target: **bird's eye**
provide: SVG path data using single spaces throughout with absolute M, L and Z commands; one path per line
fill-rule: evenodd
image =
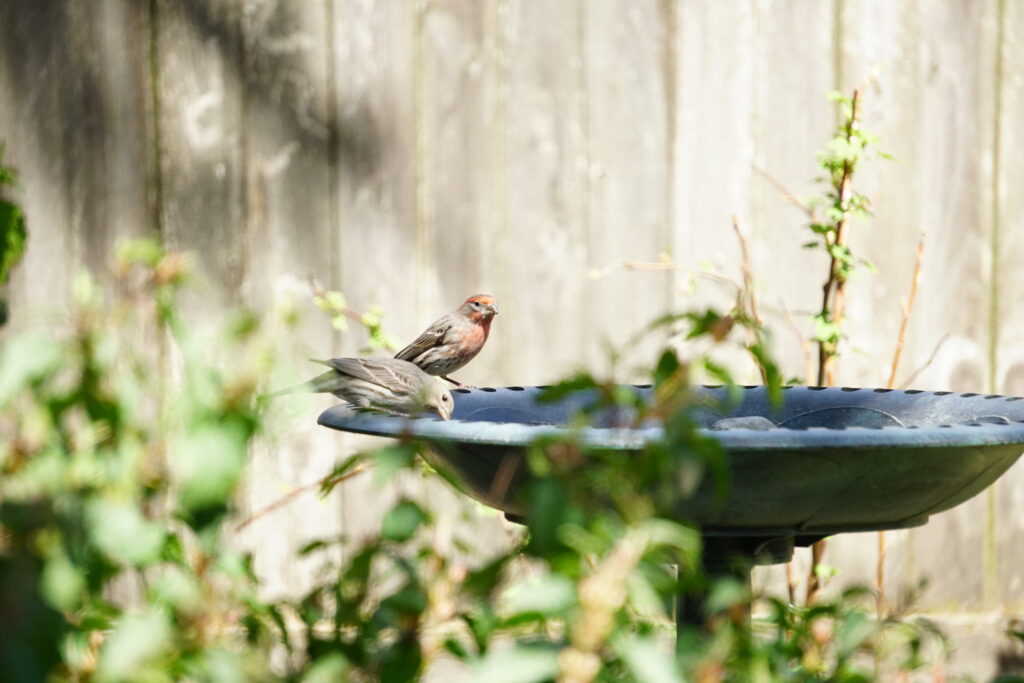
M 445 402 L 449 401 L 450 399 L 448 395 L 443 395 L 442 397 L 442 401 Z
M 472 304 L 472 306 L 476 309 L 480 309 L 481 307 L 481 303 L 478 301 L 474 301 Z

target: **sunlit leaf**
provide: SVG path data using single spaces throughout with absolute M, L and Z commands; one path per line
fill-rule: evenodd
M 501 597 L 502 611 L 509 614 L 533 613 L 545 615 L 552 615 L 563 612 L 576 603 L 575 583 L 567 577 L 556 574 L 550 574 L 545 576 L 514 584 Z
M 548 645 L 517 643 L 507 648 L 497 648 L 490 650 L 484 658 L 472 668 L 469 680 L 473 683 L 538 683 L 554 678 L 559 671 L 557 655 L 557 650 Z
M 97 680 L 111 682 L 138 679 L 143 672 L 144 666 L 166 651 L 171 644 L 172 632 L 168 616 L 163 611 L 153 610 L 140 615 L 125 615 L 104 642 L 101 650 L 97 672 Z
M 398 503 L 389 510 L 382 521 L 381 530 L 381 535 L 384 539 L 400 542 L 410 539 L 422 524 L 428 521 L 429 517 L 416 502 L 406 500 Z
M 669 649 L 660 644 L 652 638 L 633 635 L 627 635 L 617 640 L 614 644 L 614 648 L 636 680 L 645 683 L 682 683 L 684 679 Z
M 95 544 L 111 559 L 133 565 L 144 566 L 159 561 L 164 543 L 165 531 L 160 525 L 145 518 L 138 507 L 130 502 L 99 498 L 91 500 L 86 509 L 89 532 Z

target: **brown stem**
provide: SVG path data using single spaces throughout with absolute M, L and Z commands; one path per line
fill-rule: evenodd
M 830 251 L 829 274 L 823 286 L 823 294 L 820 314 L 823 320 L 829 321 L 834 325 L 838 335 L 843 318 L 846 277 L 842 274 L 840 260 Z M 853 171 L 853 165 L 848 158 L 844 163 L 837 192 L 836 207 L 842 212 L 836 225 L 834 237 L 829 246 L 845 246 L 848 240 L 848 203 Z M 838 346 L 838 337 L 835 342 L 819 341 L 817 384 L 821 386 L 830 386 L 835 384 L 834 361 Z M 812 560 L 805 601 L 810 604 L 821 585 L 816 570 L 825 552 L 826 541 L 822 540 L 812 545 Z M 858 123 L 861 88 L 853 90 L 850 113 L 845 129 L 846 141 L 851 140 Z
M 885 593 L 885 574 L 886 542 L 884 531 L 879 531 L 877 541 L 876 585 L 877 592 L 876 597 L 876 609 L 878 617 L 881 619 L 884 611 Z
M 758 311 L 756 295 L 754 291 L 752 270 L 749 251 L 748 242 L 740 226 L 738 217 L 734 213 L 731 217 L 733 229 L 736 234 L 741 250 L 741 264 L 742 286 L 737 296 L 738 308 L 745 313 L 748 307 L 752 322 L 750 330 L 753 339 L 753 344 L 760 344 L 762 340 L 762 321 Z M 762 363 L 754 356 L 754 361 L 757 366 L 763 383 L 768 384 L 768 372 Z
M 752 168 L 761 175 L 779 191 L 784 201 L 791 203 L 801 210 L 810 218 L 814 221 L 815 217 L 813 210 L 809 206 L 802 202 L 791 193 L 785 185 L 766 170 L 752 163 Z
M 335 485 L 356 476 L 370 468 L 370 464 L 362 463 L 340 477 L 332 473 L 310 484 L 305 485 L 291 491 L 272 503 L 263 508 L 238 524 L 234 530 L 239 531 L 263 517 L 285 506 L 300 496 L 311 491 L 319 489 L 331 480 Z
M 841 266 L 835 255 L 830 253 L 829 275 L 823 286 L 823 295 L 820 315 L 838 328 L 841 324 L 844 311 L 844 299 L 846 279 L 840 272 Z M 842 213 L 836 225 L 835 235 L 829 246 L 845 246 L 848 240 L 848 211 L 849 189 L 852 178 L 853 166 L 849 160 L 845 160 L 837 192 L 836 206 Z M 834 359 L 839 341 L 831 344 L 824 341 L 819 341 L 819 363 L 817 383 L 820 387 L 834 384 Z M 851 140 L 856 127 L 859 112 L 860 88 L 854 90 L 851 100 L 851 112 L 845 129 L 847 143 Z
M 906 333 L 921 279 L 926 232 L 921 229 L 919 240 L 915 254 L 915 261 L 910 292 L 902 307 L 902 315 L 888 380 L 885 387 L 890 389 L 894 388 L 901 356 L 905 345 Z M 876 610 L 880 619 L 883 615 L 885 599 L 885 566 L 886 546 L 885 531 L 879 531 L 877 541 L 876 590 Z
M 308 280 L 312 294 L 314 298 L 325 297 L 326 291 L 318 283 L 314 274 L 309 272 Z M 339 309 L 335 309 L 336 312 L 344 315 L 358 324 L 363 325 L 363 317 L 355 310 L 348 307 L 343 307 Z
M 915 381 L 917 377 L 933 363 L 938 353 L 943 345 L 950 337 L 950 333 L 946 332 L 936 345 L 926 362 L 915 370 L 899 387 L 901 389 L 907 388 L 909 386 Z
M 890 371 L 887 388 L 894 388 L 899 364 L 904 347 L 907 329 L 909 321 L 921 280 L 926 233 L 921 229 L 915 256 L 915 262 L 910 292 L 902 308 L 902 316 Z

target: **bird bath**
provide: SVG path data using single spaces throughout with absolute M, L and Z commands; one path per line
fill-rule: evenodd
M 702 387 L 697 395 L 710 400 L 694 414 L 701 427 L 720 441 L 727 453 L 729 485 L 724 501 L 716 497 L 710 480 L 678 504 L 679 517 L 697 523 L 704 538 L 704 564 L 711 575 L 735 571 L 735 559 L 745 560 L 745 565 L 787 562 L 795 548 L 837 533 L 905 528 L 924 524 L 930 515 L 950 509 L 984 490 L 1012 465 L 1024 449 L 1024 399 L 981 394 L 853 388 L 785 387 L 781 406 L 772 406 L 765 387 L 744 387 L 732 402 L 723 387 Z M 344 431 L 392 437 L 407 433 L 446 447 L 428 449 L 423 457 L 459 481 L 467 494 L 518 522 L 526 512 L 518 495 L 529 475 L 525 459 L 526 447 L 538 437 L 566 432 L 568 420 L 591 398 L 580 394 L 554 404 L 537 402 L 541 387 L 455 389 L 453 420 L 409 419 L 356 412 L 341 404 L 321 413 L 319 424 Z M 634 451 L 663 436 L 660 427 L 618 428 L 607 414 L 579 433 L 584 442 L 603 449 Z M 683 596 L 677 614 L 682 624 L 703 622 L 701 596 Z M 645 396 L 651 388 L 639 384 L 635 390 Z M 727 412 L 709 406 L 727 406 Z

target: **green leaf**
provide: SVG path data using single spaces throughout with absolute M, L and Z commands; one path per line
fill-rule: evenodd
M 238 653 L 220 649 L 209 649 L 202 653 L 198 668 L 202 675 L 198 680 L 215 681 L 219 683 L 245 683 L 250 680 L 245 671 L 242 659 Z
M 827 343 L 833 343 L 839 340 L 839 327 L 820 314 L 813 317 L 815 327 L 814 340 Z
M 855 653 L 875 632 L 877 628 L 876 622 L 866 614 L 860 611 L 856 611 L 849 614 L 840 621 L 836 641 L 837 650 L 840 657 L 848 657 Z
M 165 530 L 159 525 L 145 518 L 139 508 L 132 502 L 98 498 L 87 503 L 86 514 L 89 531 L 93 541 L 106 556 L 117 562 L 137 566 L 145 566 L 160 560 L 165 538 Z
M 54 372 L 60 367 L 62 359 L 62 350 L 51 334 L 39 332 L 19 335 L 5 342 L 0 353 L 0 406 L 5 404 L 26 385 Z
M 538 683 L 552 679 L 558 674 L 559 669 L 556 649 L 549 645 L 517 643 L 508 648 L 493 649 L 478 663 L 473 668 L 469 680 L 473 683 Z
M 390 481 L 401 470 L 409 467 L 414 463 L 415 450 L 409 445 L 401 444 L 382 448 L 374 453 L 374 482 L 383 483 Z
M 175 443 L 168 461 L 172 477 L 179 487 L 179 504 L 185 511 L 194 512 L 210 507 L 222 507 L 233 491 L 245 466 L 246 452 L 246 436 L 241 427 L 232 423 L 210 423 L 201 425 Z
M 61 554 L 47 560 L 40 578 L 40 592 L 42 596 L 51 606 L 60 611 L 67 612 L 75 609 L 81 604 L 87 586 L 85 578 L 81 571 L 68 560 L 66 556 Z
M 309 667 L 301 679 L 303 683 L 334 683 L 344 680 L 344 676 L 350 667 L 343 654 L 332 652 L 315 660 Z
M 741 604 L 749 600 L 749 591 L 745 583 L 729 578 L 724 578 L 715 582 L 712 586 L 705 604 L 705 608 L 708 614 L 714 614 L 722 612 L 736 605 Z
M 27 241 L 27 231 L 23 214 L 19 206 L 0 198 L 0 285 L 8 282 L 11 272 L 23 256 Z
M 564 612 L 576 604 L 576 585 L 567 577 L 556 573 L 512 585 L 502 596 L 502 612 L 512 615 L 527 614 L 556 615 Z
M 199 610 L 203 603 L 203 594 L 202 589 L 195 577 L 178 567 L 172 565 L 164 568 L 153 583 L 150 592 L 152 601 L 171 606 L 178 610 L 190 612 Z
M 163 611 L 151 611 L 140 615 L 128 615 L 123 617 L 116 626 L 114 631 L 105 641 L 100 651 L 97 669 L 97 681 L 114 681 L 137 680 L 144 678 L 144 667 L 168 649 L 171 643 L 172 632 L 168 617 Z
M 119 264 L 126 265 L 142 264 L 149 268 L 155 267 L 163 258 L 165 254 L 164 250 L 157 241 L 150 239 L 132 239 L 120 243 L 116 248 L 115 259 Z
M 388 511 L 382 521 L 381 534 L 384 539 L 400 542 L 408 541 L 416 532 L 421 525 L 429 520 L 429 516 L 414 502 L 407 500 L 398 503 Z
M 667 649 L 662 647 L 651 637 L 645 637 L 634 635 L 628 635 L 616 640 L 613 647 L 632 674 L 635 680 L 645 683 L 682 683 L 684 679 L 674 658 Z

